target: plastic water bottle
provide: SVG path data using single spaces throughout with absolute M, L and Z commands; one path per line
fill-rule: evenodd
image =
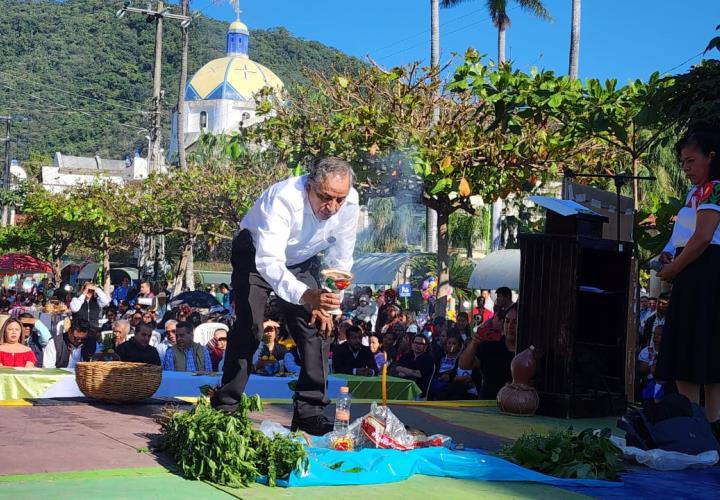
M 346 386 L 340 387 L 340 395 L 336 402 L 335 418 L 333 431 L 338 433 L 345 434 L 348 430 L 350 419 L 351 396 L 349 392 L 349 388 Z

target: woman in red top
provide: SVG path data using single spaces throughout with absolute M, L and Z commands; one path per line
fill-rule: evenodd
M 0 331 L 0 366 L 13 367 L 34 367 L 36 363 L 36 357 L 30 348 L 21 343 L 22 329 L 22 325 L 17 319 L 11 318 L 6 321 Z

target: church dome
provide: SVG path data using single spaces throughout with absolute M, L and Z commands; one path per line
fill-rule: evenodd
M 265 87 L 270 87 L 279 92 L 283 87 L 282 81 L 268 68 L 251 60 L 249 56 L 249 32 L 246 25 L 238 19 L 230 24 L 227 34 L 226 46 L 227 56 L 207 62 L 187 83 L 185 99 L 189 101 L 226 99 L 252 101 L 256 93 Z
M 282 81 L 268 68 L 243 56 L 227 56 L 209 62 L 194 75 L 187 85 L 185 99 L 189 101 L 200 100 L 226 99 L 241 100 L 253 100 L 255 94 L 263 88 L 268 86 L 280 91 L 283 87 Z
M 244 33 L 249 35 L 249 31 L 247 26 L 241 21 L 237 20 L 232 23 L 231 23 L 229 27 L 229 31 L 236 31 L 234 32 Z

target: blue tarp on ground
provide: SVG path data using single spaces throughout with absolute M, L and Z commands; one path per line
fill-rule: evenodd
M 559 486 L 590 487 L 622 487 L 622 483 L 592 480 L 561 479 L 541 474 L 478 450 L 455 451 L 441 447 L 403 451 L 380 449 L 364 449 L 352 452 L 345 452 L 319 448 L 309 448 L 310 468 L 306 474 L 292 473 L 288 480 L 278 484 L 285 486 L 320 486 L 378 484 L 402 481 L 416 474 L 464 479 L 492 481 L 521 481 L 542 483 Z
M 565 489 L 601 499 L 638 498 L 651 498 L 655 500 L 705 499 L 710 500 L 720 497 L 720 467 L 715 466 L 701 469 L 689 469 L 677 471 L 659 471 L 643 467 L 634 467 L 626 473 L 622 474 L 623 487 L 615 489 L 604 489 L 588 488 L 576 485 L 558 485 Z

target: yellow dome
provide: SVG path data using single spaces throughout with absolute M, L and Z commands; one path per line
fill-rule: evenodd
M 186 100 L 205 100 L 220 99 L 253 100 L 256 93 L 265 87 L 271 87 L 277 91 L 283 89 L 283 83 L 273 72 L 264 66 L 251 60 L 247 57 L 241 56 L 227 56 L 209 62 L 196 73 L 188 83 L 186 91 Z
M 248 28 L 244 23 L 239 20 L 235 20 L 237 21 L 232 22 L 229 27 L 229 31 L 240 32 L 247 34 L 249 34 L 249 32 Z

